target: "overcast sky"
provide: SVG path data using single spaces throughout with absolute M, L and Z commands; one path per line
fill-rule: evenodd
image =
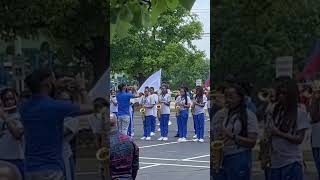
M 209 60 L 210 56 L 210 0 L 196 0 L 196 1 L 191 11 L 192 12 L 196 14 L 197 14 L 199 19 L 203 25 L 203 35 L 201 40 L 194 41 L 194 45 L 196 45 L 200 50 L 205 51 L 206 55 Z

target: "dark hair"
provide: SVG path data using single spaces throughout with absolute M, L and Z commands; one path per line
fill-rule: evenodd
M 126 85 L 122 83 L 118 85 L 118 90 L 120 91 L 124 90 L 123 89 Z
M 239 84 L 235 84 L 235 83 L 228 86 L 227 89 L 235 89 L 237 94 L 241 99 L 240 104 L 238 107 L 239 112 L 238 110 L 240 116 L 239 119 L 241 123 L 241 130 L 239 135 L 245 137 L 249 136 L 248 135 L 248 118 L 247 107 L 245 99 L 245 91 Z
M 150 90 L 154 90 L 154 87 L 150 87 Z
M 196 89 L 197 93 L 198 92 L 195 97 L 196 99 L 196 100 L 200 98 L 201 98 L 203 102 L 204 89 L 203 91 L 203 88 L 201 86 L 197 86 Z
M 98 97 L 100 98 L 96 98 L 93 103 L 94 105 L 94 109 L 100 109 L 98 108 L 108 107 L 108 101 L 106 99 L 102 98 Z
M 40 92 L 43 85 L 42 83 L 46 80 L 52 76 L 52 72 L 50 70 L 44 69 L 39 69 L 34 71 L 29 75 L 25 78 L 25 82 L 27 86 L 34 95 L 34 93 L 38 93 Z
M 15 89 L 11 88 L 6 88 L 2 90 L 1 89 L 0 96 L 1 100 L 4 104 L 5 106 L 5 101 L 6 101 L 5 97 L 8 93 L 12 93 L 14 95 L 15 99 L 15 104 L 17 104 L 17 100 L 18 94 Z
M 185 87 L 181 87 L 180 90 L 183 89 L 185 94 L 184 95 L 185 101 L 185 105 L 189 104 L 188 103 L 187 98 L 188 97 L 187 94 L 187 88 Z
M 285 106 L 284 109 L 284 117 L 276 125 L 279 129 L 281 131 L 287 133 L 291 130 L 295 130 L 293 129 L 296 128 L 297 114 L 299 98 L 299 92 L 297 84 L 294 80 L 289 77 L 281 77 L 277 79 L 276 84 L 276 98 L 278 99 L 283 90 L 287 91 L 286 92 L 286 102 L 283 106 Z M 278 103 L 275 107 L 274 109 L 273 116 L 273 120 L 275 120 L 276 116 L 282 111 L 282 104 Z

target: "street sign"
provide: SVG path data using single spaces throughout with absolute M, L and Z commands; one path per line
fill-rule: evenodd
M 201 79 L 197 79 L 196 82 L 196 86 L 202 86 L 202 80 Z
M 282 57 L 278 57 L 276 60 L 276 77 L 284 76 L 288 76 L 292 78 L 293 74 L 293 57 L 291 56 L 286 56 Z

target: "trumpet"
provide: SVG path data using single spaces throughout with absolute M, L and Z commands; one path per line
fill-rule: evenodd
M 180 114 L 180 110 L 181 108 L 178 104 L 176 107 L 175 105 L 176 112 L 176 116 L 179 116 Z

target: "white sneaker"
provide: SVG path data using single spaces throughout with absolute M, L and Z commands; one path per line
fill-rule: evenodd
M 182 140 L 182 138 L 180 138 L 176 141 L 179 142 L 183 141 Z
M 162 141 L 163 139 L 163 137 L 161 137 L 157 140 Z
M 152 132 L 151 131 L 150 136 L 154 136 L 155 134 L 156 133 Z
M 160 123 L 157 123 L 157 126 L 160 126 Z
M 168 123 L 169 126 L 173 124 L 172 123 L 170 120 Z
M 149 141 L 151 140 L 151 137 L 148 137 L 144 140 Z
M 196 139 L 197 137 L 197 135 L 194 135 L 193 138 Z
M 165 137 L 164 136 L 163 141 L 167 141 L 168 139 L 169 138 Z
M 193 139 L 193 142 L 198 142 L 200 140 L 198 139 Z
M 204 141 L 204 139 L 200 139 L 199 142 L 203 143 Z
M 131 136 L 134 137 L 134 133 L 131 133 Z
M 146 138 L 147 137 L 142 137 L 141 140 L 145 140 Z
M 159 127 L 157 131 L 160 132 L 161 130 Z
M 182 138 L 181 141 L 182 142 L 187 142 L 186 138 Z

